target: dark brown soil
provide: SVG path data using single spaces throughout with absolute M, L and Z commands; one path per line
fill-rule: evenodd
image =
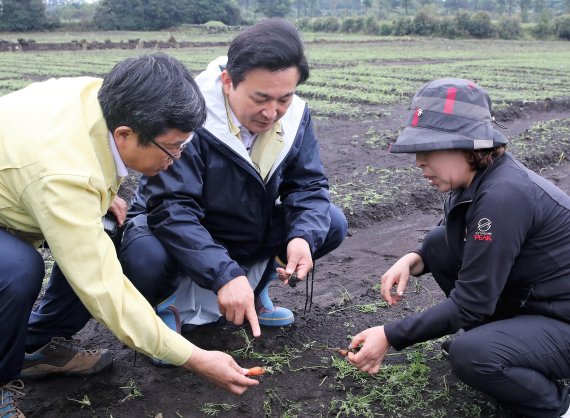
M 339 249 L 317 262 L 311 312 L 304 314 L 305 286 L 293 288 L 275 285 L 272 290 L 274 302 L 292 308 L 296 314 L 296 323 L 288 328 L 263 330 L 261 338 L 251 342 L 248 352 L 243 354 L 247 342 L 243 330 L 251 337 L 250 329 L 231 326 L 205 327 L 186 336 L 200 347 L 231 352 L 242 349 L 242 354 L 234 357 L 245 367 L 269 363 L 275 373 L 260 377 L 261 384 L 240 397 L 225 393 L 204 380 L 180 368 L 156 368 L 144 357 L 125 347 L 106 329 L 93 321 L 77 336 L 87 347 L 107 347 L 113 351 L 115 361 L 113 369 L 98 376 L 86 378 L 60 378 L 26 382 L 27 395 L 20 403 L 27 417 L 162 417 L 206 417 L 205 404 L 214 404 L 209 414 L 228 417 L 295 417 L 362 416 L 406 417 L 432 416 L 445 417 L 513 417 L 510 412 L 486 396 L 463 386 L 454 377 L 447 362 L 439 353 L 439 343 L 411 348 L 387 358 L 384 365 L 409 365 L 418 351 L 422 354 L 429 384 L 411 401 L 402 394 L 402 387 L 397 386 L 390 400 L 375 402 L 361 409 L 351 409 L 341 402 L 351 395 L 362 396 L 369 394 L 370 384 L 354 376 L 342 377 L 333 360 L 341 358 L 323 347 L 346 347 L 351 336 L 368 327 L 381 324 L 437 303 L 443 296 L 429 276 L 421 278 L 409 289 L 403 302 L 396 307 L 380 308 L 374 313 L 359 312 L 358 308 L 380 302 L 378 291 L 373 288 L 382 273 L 399 257 L 416 246 L 422 235 L 438 220 L 442 198 L 427 187 L 413 167 L 413 155 L 392 155 L 387 152 L 387 143 L 395 139 L 406 115 L 405 105 L 377 112 L 387 115 L 365 120 L 315 119 L 323 158 L 336 193 L 332 196 L 336 203 L 362 186 L 381 194 L 386 189 L 398 189 L 385 199 L 371 204 L 353 202 L 347 212 L 351 226 L 349 236 Z M 521 148 L 520 156 L 523 161 L 555 182 L 566 191 L 570 191 L 570 166 L 564 159 L 570 148 L 569 120 L 560 120 L 560 126 L 529 129 L 536 122 L 570 117 L 569 101 L 530 104 L 514 104 L 500 113 L 499 118 L 508 128 L 506 135 L 512 140 L 512 150 L 516 154 L 518 142 L 532 145 Z M 381 169 L 402 169 L 402 173 L 367 177 L 363 173 L 375 173 Z M 289 362 L 276 367 L 266 355 L 271 354 Z M 385 388 L 390 384 L 390 372 L 385 372 L 378 384 Z M 128 397 L 136 386 L 141 395 Z M 432 396 L 435 392 L 445 395 L 436 399 Z M 227 404 L 228 411 L 222 411 L 222 404 Z M 88 398 L 89 405 L 78 402 Z

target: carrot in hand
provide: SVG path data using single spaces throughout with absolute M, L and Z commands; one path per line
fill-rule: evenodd
M 265 374 L 266 371 L 265 368 L 259 366 L 248 369 L 246 376 L 257 376 Z
M 351 348 L 346 349 L 340 348 L 333 348 L 330 350 L 332 350 L 340 354 L 341 356 L 346 357 L 347 357 L 350 352 L 355 353 L 356 353 L 356 350 Z

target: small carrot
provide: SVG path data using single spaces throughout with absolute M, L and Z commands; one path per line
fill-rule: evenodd
M 327 348 L 340 354 L 341 356 L 346 357 L 347 357 L 350 352 L 355 353 L 356 353 L 356 350 L 351 348 L 347 349 L 339 348 Z
M 341 356 L 346 357 L 348 356 L 349 350 L 343 349 L 338 349 L 338 352 Z
M 247 376 L 257 376 L 265 374 L 266 371 L 265 368 L 258 366 L 257 367 L 253 367 L 247 370 Z

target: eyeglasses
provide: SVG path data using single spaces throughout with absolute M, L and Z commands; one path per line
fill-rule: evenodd
M 172 153 L 163 146 L 157 142 L 153 139 L 150 140 L 151 144 L 152 143 L 167 155 L 169 159 L 174 160 L 178 158 L 193 138 L 193 133 L 191 133 L 189 137 L 181 144 L 177 147 L 179 151 L 175 153 Z

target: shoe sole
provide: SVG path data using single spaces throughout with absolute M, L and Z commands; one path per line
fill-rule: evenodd
M 92 375 L 100 373 L 106 371 L 112 367 L 114 362 L 112 358 L 110 352 L 109 354 L 110 360 L 106 364 L 100 360 L 101 366 L 96 365 L 96 367 L 87 370 L 79 371 L 65 371 L 60 368 L 54 367 L 48 371 L 44 370 L 40 371 L 36 370 L 32 367 L 28 369 L 23 369 L 20 374 L 20 377 L 24 378 L 35 379 L 39 379 L 51 377 L 64 376 L 70 377 L 71 376 L 81 376 Z M 104 354 L 101 358 L 103 360 L 104 358 Z
M 294 322 L 294 318 L 267 318 L 263 319 L 259 319 L 259 322 L 260 326 L 271 327 L 275 327 L 288 326 L 293 324 Z

